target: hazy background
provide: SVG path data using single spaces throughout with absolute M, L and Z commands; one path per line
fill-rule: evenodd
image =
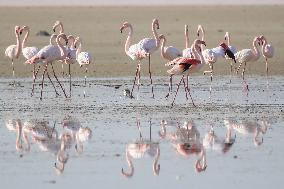
M 1 0 L 0 5 L 18 6 L 33 5 L 69 5 L 73 6 L 80 5 L 182 5 L 199 4 L 218 5 L 222 4 L 223 5 L 229 5 L 233 4 L 238 5 L 242 4 L 246 5 L 251 4 L 255 5 L 272 4 L 284 4 L 284 0 L 228 0 L 197 0 L 199 1 L 193 0 L 156 0 L 152 1 L 130 0 L 77 0 L 25 0 Z

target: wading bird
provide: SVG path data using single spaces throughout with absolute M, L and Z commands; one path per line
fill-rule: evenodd
M 274 54 L 274 47 L 270 44 L 268 44 L 266 38 L 262 35 L 263 36 L 260 36 L 261 41 L 262 39 L 262 52 L 264 59 L 265 57 L 266 67 L 266 75 L 268 75 L 268 58 L 272 58 Z

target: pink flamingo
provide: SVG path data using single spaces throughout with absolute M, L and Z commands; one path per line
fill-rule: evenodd
M 48 45 L 44 47 L 33 57 L 25 62 L 27 64 L 36 64 L 43 61 L 44 63 L 45 61 L 45 66 L 44 71 L 42 77 L 42 82 L 41 95 L 40 99 L 42 100 L 43 85 L 45 73 L 47 72 L 47 68 L 48 64 L 51 64 L 54 76 L 59 84 L 66 98 L 67 98 L 67 96 L 64 89 L 63 88 L 57 77 L 53 68 L 52 62 L 56 60 L 63 60 L 66 58 L 67 54 L 66 50 L 62 44 L 60 42 L 61 37 L 63 39 L 67 42 L 68 41 L 66 35 L 63 33 L 62 33 L 57 36 L 56 41 L 57 45 Z
M 83 65 L 87 65 L 85 67 L 85 75 L 84 79 L 85 77 L 84 84 L 86 88 L 87 85 L 87 79 L 88 65 L 92 63 L 93 62 L 91 54 L 88 52 L 83 51 L 82 53 L 82 41 L 80 37 L 77 37 L 75 41 L 75 48 L 77 48 L 76 53 L 76 59 L 80 66 L 81 68 Z M 84 89 L 84 98 L 86 95 L 86 93 Z
M 171 69 L 167 71 L 171 76 L 174 75 L 182 75 L 182 77 L 177 87 L 176 93 L 172 103 L 172 107 L 173 105 L 179 89 L 179 87 L 182 81 L 183 81 L 185 87 L 184 75 L 189 75 L 190 73 L 198 71 L 201 67 L 201 66 L 204 62 L 204 59 L 200 51 L 199 51 L 195 48 L 198 48 L 200 44 L 206 45 L 204 41 L 199 40 L 195 40 L 193 49 L 194 57 L 195 57 L 199 56 L 200 60 L 196 58 L 190 58 L 180 57 L 173 60 L 166 64 L 167 65 L 174 65 Z M 185 88 L 186 96 L 187 99 L 187 91 L 191 97 L 192 103 L 195 107 L 192 97 L 190 93 L 190 89 L 188 85 Z M 170 93 L 170 89 L 169 87 L 169 91 Z
M 172 46 L 165 46 L 166 42 L 166 38 L 162 33 L 159 37 L 159 39 L 161 43 L 161 57 L 167 60 L 171 61 L 178 57 L 181 57 L 182 56 L 182 52 L 176 48 Z
M 13 85 L 15 88 L 15 76 L 14 61 L 16 58 L 17 60 L 19 56 L 21 51 L 21 44 L 19 36 L 21 34 L 20 27 L 21 26 L 15 26 L 15 30 L 14 28 L 16 39 L 16 45 L 11 45 L 6 48 L 5 52 L 5 56 L 9 57 L 12 62 L 12 71 L 14 82 L 13 80 Z
M 260 53 L 258 47 L 256 46 L 257 42 L 260 46 L 261 40 L 259 37 L 255 37 L 253 40 L 252 47 L 253 45 L 253 49 L 243 49 L 239 51 L 235 54 L 236 59 L 240 64 L 238 68 L 237 69 L 236 73 L 238 73 L 238 72 L 244 62 L 244 65 L 242 73 L 242 78 L 244 82 L 245 86 L 245 88 L 248 92 L 248 86 L 245 81 L 244 79 L 244 75 L 247 61 L 248 62 L 252 62 L 257 61 L 260 57 Z
M 274 54 L 274 47 L 270 44 L 267 43 L 267 39 L 262 35 L 261 34 L 260 38 L 262 41 L 262 52 L 264 59 L 265 57 L 266 67 L 266 75 L 268 75 L 268 60 L 266 59 L 271 58 L 272 58 Z
M 189 42 L 188 25 L 185 25 L 185 32 L 184 30 L 185 34 L 185 48 L 182 53 L 183 58 L 184 57 L 193 58 L 192 50 Z
M 231 46 L 231 41 L 230 34 L 229 32 L 225 32 L 225 34 L 224 38 L 227 43 L 227 45 L 229 49 L 233 54 L 232 56 L 229 52 L 230 55 L 227 55 L 226 51 L 225 53 L 225 58 L 228 59 L 233 60 L 236 64 L 235 56 L 233 56 L 237 51 L 237 49 L 233 46 Z M 230 74 L 232 77 L 233 69 L 233 65 L 231 60 L 230 69 Z M 231 78 L 230 81 L 231 83 Z
M 153 19 L 152 24 L 152 30 L 154 37 L 155 38 L 145 38 L 141 40 L 136 44 L 130 46 L 133 35 L 133 28 L 131 24 L 127 22 L 123 23 L 122 27 L 120 29 L 121 33 L 125 28 L 129 28 L 129 33 L 125 43 L 125 52 L 130 58 L 134 60 L 138 60 L 138 64 L 137 66 L 136 73 L 133 85 L 131 92 L 130 97 L 133 98 L 133 90 L 137 79 L 137 82 L 138 90 L 139 92 L 140 78 L 140 68 L 141 60 L 147 57 L 149 58 L 149 73 L 152 91 L 152 96 L 154 99 L 153 85 L 151 73 L 150 62 L 150 55 L 154 52 L 159 48 L 159 37 L 156 29 L 159 29 L 159 24 L 158 19 Z M 137 76 L 138 77 L 138 81 L 137 78 Z

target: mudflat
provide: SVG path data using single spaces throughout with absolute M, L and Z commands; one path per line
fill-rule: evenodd
M 110 77 L 129 76 L 134 74 L 136 63 L 126 56 L 124 49 L 124 44 L 128 32 L 125 30 L 122 35 L 119 30 L 123 22 L 128 21 L 133 25 L 134 30 L 133 43 L 137 42 L 144 37 L 152 37 L 151 24 L 153 18 L 158 18 L 160 22 L 159 34 L 164 34 L 167 38 L 167 46 L 171 45 L 180 49 L 185 48 L 184 29 L 185 24 L 189 24 L 190 38 L 191 43 L 197 37 L 196 33 L 197 25 L 202 24 L 205 30 L 207 47 L 212 48 L 218 46 L 220 42 L 224 40 L 224 35 L 227 30 L 231 35 L 231 44 L 239 49 L 252 48 L 252 41 L 255 36 L 264 35 L 267 39 L 276 49 L 275 56 L 269 62 L 269 73 L 272 75 L 282 75 L 284 72 L 284 66 L 283 62 L 284 56 L 284 45 L 283 41 L 284 31 L 284 6 L 279 5 L 275 6 L 225 6 L 186 6 L 124 7 L 29 7 L 0 7 L 1 38 L 0 43 L 0 47 L 2 54 L 0 57 L 0 77 L 11 77 L 12 73 L 11 64 L 10 60 L 4 55 L 5 48 L 10 45 L 16 43 L 14 32 L 14 25 L 28 25 L 31 31 L 27 46 L 35 46 L 41 48 L 49 43 L 49 37 L 37 36 L 35 34 L 41 30 L 45 30 L 52 34 L 52 26 L 56 20 L 60 20 L 64 23 L 65 33 L 81 37 L 83 41 L 83 50 L 91 53 L 94 60 L 90 68 L 89 76 L 106 77 Z M 160 57 L 160 51 L 156 51 L 152 57 L 152 65 L 153 75 L 160 76 L 167 75 L 165 65 L 166 61 Z M 15 71 L 17 77 L 22 77 L 31 76 L 31 66 L 23 64 L 24 60 L 23 55 L 19 59 L 15 60 Z M 265 75 L 265 63 L 262 56 L 257 62 L 247 63 L 247 74 L 254 74 Z M 214 66 L 215 74 L 229 74 L 229 62 L 225 60 L 220 60 Z M 79 68 L 79 65 L 72 65 L 72 71 L 73 75 L 78 76 L 84 75 L 84 70 Z M 146 75 L 148 71 L 147 61 L 145 59 L 142 65 L 142 74 Z M 58 72 L 62 64 L 56 63 L 58 68 Z M 65 66 L 66 71 L 69 66 Z M 205 65 L 203 69 L 208 69 Z

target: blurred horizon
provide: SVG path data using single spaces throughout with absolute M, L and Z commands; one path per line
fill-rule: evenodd
M 284 0 L 244 0 L 246 1 L 240 0 L 197 0 L 199 1 L 193 0 L 174 0 L 176 1 L 168 0 L 158 0 L 150 1 L 146 3 L 140 0 L 39 0 L 0 0 L 0 6 L 61 6 L 59 5 L 66 6 L 93 6 L 91 5 L 105 6 L 117 5 L 124 6 L 137 6 L 160 5 L 271 5 L 284 4 Z

